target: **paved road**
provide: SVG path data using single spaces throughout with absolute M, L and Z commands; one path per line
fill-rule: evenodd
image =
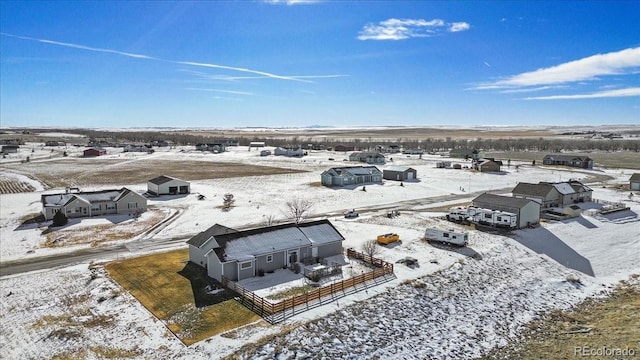
M 0 277 L 13 275 L 35 271 L 65 267 L 77 264 L 95 261 L 116 259 L 121 256 L 128 256 L 154 251 L 179 247 L 195 234 L 185 234 L 179 237 L 167 238 L 155 238 L 154 235 L 179 217 L 180 211 L 178 211 L 157 226 L 153 228 L 139 240 L 121 244 L 97 248 L 89 248 L 58 254 L 14 260 L 0 263 Z M 488 191 L 481 191 L 473 193 L 450 194 L 391 203 L 357 208 L 358 213 L 373 213 L 390 210 L 413 211 L 424 210 L 434 204 L 458 200 L 463 201 L 469 201 L 478 195 Z M 602 182 L 612 178 L 609 176 L 589 173 L 590 177 L 584 183 L 591 184 Z M 316 214 L 308 220 L 340 216 L 348 209 L 338 211 Z M 490 191 L 496 193 L 504 193 L 513 189 L 509 187 Z M 237 230 L 241 230 L 263 225 L 263 223 L 249 224 Z

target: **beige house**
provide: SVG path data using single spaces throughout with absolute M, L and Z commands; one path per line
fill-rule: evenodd
M 122 189 L 106 190 L 91 192 L 78 192 L 74 193 L 70 192 L 50 194 L 45 194 L 41 196 L 42 212 L 46 220 L 51 220 L 57 212 L 62 211 L 69 218 L 90 217 L 95 216 L 115 214 L 132 214 L 146 211 L 147 207 L 147 202 L 146 198 L 127 188 L 120 188 Z

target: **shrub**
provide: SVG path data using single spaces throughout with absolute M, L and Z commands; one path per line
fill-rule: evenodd
M 55 226 L 62 226 L 67 224 L 68 223 L 68 219 L 64 213 L 62 212 L 64 211 L 58 211 L 54 216 L 52 225 Z
M 257 275 L 261 277 L 264 276 L 265 271 L 262 269 L 258 269 L 257 271 Z

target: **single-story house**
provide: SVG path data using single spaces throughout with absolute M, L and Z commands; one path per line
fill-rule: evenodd
M 236 232 L 237 230 L 218 224 L 216 224 L 199 233 L 188 240 L 187 243 L 189 246 L 189 260 L 199 266 L 207 268 L 207 255 L 211 252 L 213 248 L 219 246 L 215 240 L 215 236 Z
M 350 146 L 339 144 L 334 147 L 334 151 L 339 152 L 344 152 L 355 151 L 355 147 L 354 146 Z
M 69 218 L 87 217 L 111 214 L 123 214 L 137 212 L 146 211 L 147 207 L 147 202 L 146 198 L 127 188 L 89 192 L 79 192 L 73 193 L 67 192 L 41 195 L 42 213 L 46 220 L 51 220 L 57 212 L 62 211 Z
M 62 141 L 46 141 L 45 144 L 45 146 L 66 146 L 66 142 Z
M 251 148 L 259 148 L 267 146 L 265 145 L 267 144 L 263 141 L 251 141 L 249 145 L 249 150 L 251 150 Z
M 557 154 L 547 154 L 543 159 L 543 165 L 557 165 L 575 167 L 590 169 L 593 167 L 593 160 L 586 156 L 565 155 Z
M 378 152 L 355 152 L 349 155 L 349 161 L 353 161 L 362 162 L 370 164 L 385 164 L 385 156 Z
M 124 146 L 123 151 L 124 152 L 144 152 L 148 153 L 153 152 L 153 150 L 150 146 L 144 145 L 137 145 L 129 144 Z
M 499 172 L 500 170 L 501 163 L 495 161 L 490 159 L 481 159 L 476 162 L 475 163 L 475 169 L 481 172 Z
M 278 156 L 297 157 L 301 157 L 304 155 L 304 151 L 301 147 L 295 148 L 280 147 L 276 147 L 274 150 L 274 155 Z
M 458 148 L 454 149 L 450 149 L 449 154 L 450 157 L 467 159 L 478 160 L 480 159 L 480 155 L 478 150 L 474 149 Z
M 175 145 L 173 141 L 169 140 L 155 140 L 151 142 L 152 147 L 153 146 L 162 147 L 171 147 Z
M 633 190 L 640 190 L 640 173 L 633 173 L 629 180 L 630 184 L 630 189 Z
M 521 182 L 516 185 L 512 191 L 513 197 L 532 200 L 541 205 L 541 209 L 556 207 L 560 206 L 561 202 L 561 195 L 557 188 L 549 183 L 540 183 L 536 184 L 532 183 Z
M 163 195 L 190 194 L 190 183 L 179 179 L 164 175 L 152 179 L 147 182 L 148 188 L 148 193 L 149 193 L 155 196 Z
M 537 184 L 529 183 L 518 183 L 512 191 L 513 197 L 528 199 L 535 201 L 541 205 L 541 209 L 556 207 L 561 207 L 580 202 L 587 202 L 592 201 L 592 189 L 576 180 L 570 180 L 572 181 L 553 183 L 545 182 L 541 182 Z
M 337 186 L 354 185 L 370 183 L 381 183 L 383 178 L 383 174 L 376 166 L 354 166 L 352 167 L 337 167 L 329 169 L 321 174 L 321 184 L 327 186 Z
M 417 179 L 417 170 L 410 167 L 400 166 L 391 166 L 383 169 L 383 179 L 400 181 L 413 180 Z
M 401 152 L 404 154 L 413 155 L 420 155 L 424 154 L 424 150 L 422 149 L 405 149 Z
M 239 141 L 234 139 L 224 139 L 220 142 L 226 147 L 238 147 L 239 145 Z
M 218 153 L 224 152 L 226 149 L 225 145 L 221 143 L 198 143 L 200 144 L 196 144 L 195 149 L 198 151 L 209 151 L 213 152 Z
M 3 145 L 1 149 L 1 152 L 4 154 L 13 153 L 17 153 L 19 148 L 19 146 L 17 145 Z
M 102 148 L 91 148 L 84 150 L 83 155 L 85 157 L 92 157 L 106 155 L 107 153 L 108 152 L 104 149 Z
M 520 198 L 485 193 L 472 200 L 472 204 L 474 207 L 504 211 L 504 212 L 516 214 L 518 219 L 518 228 L 523 228 L 530 225 L 539 223 L 540 219 L 540 204 L 532 200 Z
M 253 277 L 263 272 L 265 273 L 284 268 L 294 268 L 296 264 L 321 262 L 323 258 L 339 255 L 343 253 L 342 244 L 344 238 L 328 219 L 305 223 L 291 223 L 240 231 L 224 228 L 213 229 L 210 235 L 196 235 L 197 239 L 189 239 L 190 245 L 198 255 L 189 261 L 199 264 L 202 259 L 198 245 L 209 248 L 204 254 L 204 261 L 208 276 L 219 281 L 224 277 L 232 281 L 237 281 Z

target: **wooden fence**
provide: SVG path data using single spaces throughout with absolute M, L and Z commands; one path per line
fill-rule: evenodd
M 286 299 L 273 303 L 259 296 L 223 276 L 221 284 L 239 294 L 238 300 L 245 306 L 258 314 L 271 323 L 276 323 L 282 321 L 287 317 L 324 304 L 345 296 L 365 289 L 369 287 L 395 278 L 393 271 L 393 264 L 385 261 L 356 251 L 352 249 L 347 249 L 347 257 L 361 260 L 374 266 L 372 271 L 353 277 Z

